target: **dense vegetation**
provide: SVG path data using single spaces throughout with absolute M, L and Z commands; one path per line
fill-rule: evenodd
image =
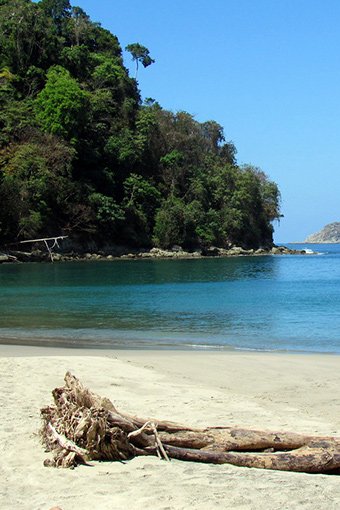
M 175 113 L 165 110 L 154 100 L 141 101 L 136 78 L 131 78 L 123 63 L 121 47 L 116 37 L 91 20 L 81 8 L 71 6 L 68 0 L 45 0 L 35 3 L 30 0 L 0 0 L 0 243 L 41 236 L 66 234 L 84 243 L 90 240 L 98 245 L 106 243 L 145 247 L 155 245 L 166 248 L 175 244 L 190 248 L 214 245 L 225 247 L 232 243 L 248 247 L 269 246 L 272 241 L 272 221 L 280 217 L 278 188 L 258 168 L 237 166 L 235 145 L 225 141 L 222 127 L 214 121 L 199 123 L 185 110 Z M 127 47 L 136 63 L 146 67 L 154 63 L 146 47 L 134 42 Z

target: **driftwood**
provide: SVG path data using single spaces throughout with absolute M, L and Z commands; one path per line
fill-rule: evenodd
M 17 257 L 13 256 L 14 255 L 4 254 L 0 253 L 0 263 L 11 262 L 17 262 Z
M 59 247 L 58 241 L 66 239 L 69 236 L 53 236 L 55 237 L 43 238 L 26 240 L 22 241 L 18 241 L 14 243 L 7 244 L 7 246 L 12 246 L 26 244 L 33 244 L 42 242 L 45 246 L 49 255 L 51 261 L 53 264 L 54 259 L 52 250 L 56 247 L 60 248 Z M 53 243 L 50 247 L 49 243 L 51 240 Z M 31 254 L 27 254 L 25 255 L 29 255 Z
M 140 455 L 156 455 L 167 460 L 172 458 L 182 460 L 219 464 L 227 463 L 239 466 L 299 472 L 340 474 L 340 438 L 308 436 L 292 433 L 259 431 L 228 427 L 210 427 L 202 429 L 188 427 L 172 422 L 140 418 L 118 411 L 109 399 L 102 398 L 85 388 L 78 379 L 68 372 L 65 376 L 65 387 L 53 389 L 53 394 L 55 405 L 46 407 L 41 410 L 43 420 L 42 437 L 47 449 L 53 452 L 54 456 L 52 460 L 46 460 L 45 465 L 63 467 L 70 467 L 81 463 L 87 464 L 92 460 L 124 461 Z

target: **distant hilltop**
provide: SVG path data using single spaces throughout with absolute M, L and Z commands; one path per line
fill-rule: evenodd
M 306 238 L 305 243 L 340 243 L 340 222 L 335 222 L 327 225 L 320 231 L 311 235 Z

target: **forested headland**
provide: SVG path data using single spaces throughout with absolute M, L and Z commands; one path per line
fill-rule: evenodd
M 117 37 L 92 20 L 81 8 L 71 6 L 68 0 L 0 0 L 0 245 L 32 238 L 67 235 L 82 245 L 92 241 L 99 247 L 105 245 L 122 245 L 138 248 L 155 246 L 168 249 L 177 244 L 189 250 L 199 247 L 238 245 L 247 248 L 271 247 L 273 239 L 273 221 L 280 217 L 280 195 L 277 185 L 255 166 L 238 166 L 233 142 L 226 141 L 222 126 L 212 120 L 200 123 L 187 111 L 172 112 L 165 109 L 153 98 L 142 102 L 136 75 L 132 77 L 124 65 L 121 48 Z M 148 72 L 148 65 L 157 65 L 141 41 L 127 46 L 139 72 Z

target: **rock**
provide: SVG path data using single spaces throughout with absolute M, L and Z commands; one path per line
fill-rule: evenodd
M 241 255 L 248 255 L 249 253 L 249 252 L 241 247 L 235 246 L 228 250 L 228 255 L 236 256 Z
M 183 252 L 183 248 L 182 247 L 178 245 L 174 245 L 173 247 L 172 245 L 171 251 L 173 252 L 180 253 L 178 252 Z
M 219 256 L 220 254 L 220 249 L 214 246 L 210 246 L 212 247 L 208 247 L 203 250 L 202 253 L 204 256 L 208 256 L 212 257 L 215 256 Z
M 178 252 L 177 252 L 174 254 L 175 258 L 185 259 L 194 257 L 193 256 L 193 253 L 191 253 L 187 252 L 183 250 Z
M 228 256 L 229 252 L 229 250 L 225 248 L 218 248 L 218 255 L 222 257 L 227 256 Z
M 300 254 L 305 254 L 307 253 L 303 250 L 293 250 L 284 246 L 275 246 L 271 249 L 270 253 L 276 255 L 286 255 L 295 254 L 293 255 Z
M 149 253 L 154 257 L 161 258 L 167 258 L 174 257 L 175 253 L 175 252 L 170 251 L 161 249 L 159 248 L 152 248 Z

